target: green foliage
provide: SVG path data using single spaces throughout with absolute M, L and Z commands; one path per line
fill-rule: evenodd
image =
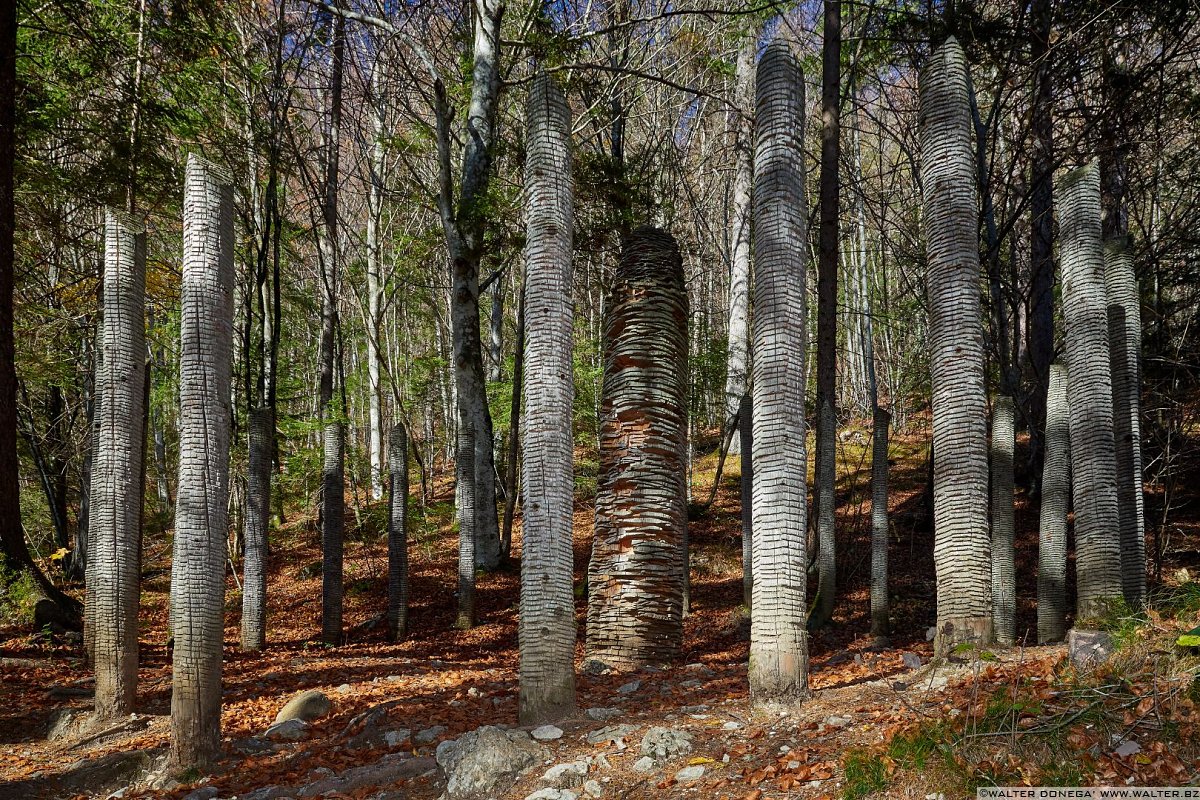
M 848 751 L 843 759 L 843 787 L 842 794 L 843 800 L 858 800 L 886 788 L 888 770 L 887 765 L 880 754 L 857 748 Z
M 27 625 L 32 622 L 34 606 L 41 594 L 34 578 L 26 569 L 16 573 L 0 568 L 0 587 L 4 588 L 0 596 L 0 622 L 17 625 Z

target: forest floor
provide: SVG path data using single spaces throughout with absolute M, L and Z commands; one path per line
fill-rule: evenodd
M 1182 785 L 1200 782 L 1200 659 L 1173 646 L 1174 638 L 1200 621 L 1200 589 L 1179 568 L 1200 566 L 1200 493 L 1195 480 L 1181 480 L 1163 585 L 1154 611 L 1142 618 L 1110 621 L 1119 650 L 1106 666 L 1083 673 L 1070 666 L 1063 645 L 961 652 L 935 665 L 926 633 L 935 615 L 930 511 L 925 493 L 928 445 L 924 435 L 896 436 L 892 444 L 890 549 L 893 632 L 890 649 L 873 650 L 868 632 L 870 473 L 867 431 L 851 429 L 841 438 L 839 500 L 839 600 L 835 623 L 810 637 L 812 698 L 793 708 L 753 707 L 747 695 L 748 619 L 742 602 L 738 464 L 730 458 L 712 506 L 692 519 L 692 611 L 686 622 L 683 656 L 667 669 L 577 678 L 579 716 L 563 724 L 545 767 L 532 770 L 502 797 L 523 798 L 538 789 L 546 766 L 583 760 L 603 798 L 938 797 L 973 797 L 976 785 Z M 433 800 L 446 783 L 430 758 L 437 744 L 483 725 L 516 725 L 518 562 L 478 578 L 478 627 L 455 629 L 456 534 L 453 529 L 452 486 L 442 481 L 425 507 L 412 503 L 410 637 L 392 644 L 378 620 L 386 605 L 386 542 L 380 532 L 387 502 L 365 511 L 349 529 L 345 566 L 347 643 L 335 648 L 320 644 L 319 552 L 313 519 L 296 513 L 272 535 L 268 651 L 252 655 L 238 650 L 240 591 L 231 573 L 227 593 L 222 762 L 211 776 L 182 775 L 183 784 L 127 790 L 122 796 L 182 798 L 202 786 L 216 789 L 196 796 L 241 797 L 273 785 L 277 796 Z M 167 644 L 168 551 L 147 552 L 143 586 L 139 713 L 120 729 L 45 738 L 54 717 L 71 708 L 81 716 L 90 708 L 91 678 L 79 646 L 11 627 L 0 632 L 0 798 L 104 796 L 122 783 L 94 765 L 117 765 L 130 754 L 159 756 L 168 744 L 171 670 Z M 1019 640 L 1036 642 L 1037 505 L 1018 494 Z M 325 691 L 333 707 L 301 740 L 260 748 L 258 738 L 292 694 L 311 687 Z M 642 737 L 654 725 L 692 733 L 693 750 L 645 773 L 634 771 Z M 592 501 L 581 497 L 576 510 L 575 584 L 582 587 L 592 529 Z M 692 485 L 697 502 L 709 496 L 717 458 L 698 458 Z M 360 746 L 364 725 L 408 732 Z M 591 719 L 585 709 L 619 709 L 609 722 Z M 615 724 L 614 737 L 590 744 L 588 734 Z M 675 775 L 686 766 L 703 767 L 699 779 Z M 584 601 L 577 608 L 582 659 Z M 1160 502 L 1150 493 L 1148 520 Z

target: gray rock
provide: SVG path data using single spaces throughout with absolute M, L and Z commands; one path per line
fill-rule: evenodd
M 563 735 L 562 729 L 552 725 L 547 724 L 535 728 L 530 732 L 533 738 L 540 741 L 548 741 L 560 739 Z
M 444 726 L 440 725 L 435 725 L 417 732 L 413 737 L 413 741 L 417 744 L 430 744 L 448 729 Z
M 300 719 L 288 719 L 282 722 L 278 722 L 269 727 L 263 734 L 263 738 L 273 741 L 296 741 L 304 737 L 308 729 L 308 723 Z
M 588 743 L 593 745 L 610 742 L 616 742 L 627 737 L 637 730 L 636 726 L 625 724 L 621 724 L 604 727 L 592 732 L 587 735 L 586 739 Z
M 219 795 L 219 790 L 213 786 L 205 786 L 196 789 L 185 796 L 182 800 L 211 800 Z
M 578 796 L 576 792 L 568 789 L 544 788 L 536 791 L 526 796 L 525 800 L 577 800 Z
M 635 680 L 624 684 L 617 689 L 618 693 L 625 694 L 630 694 L 637 691 L 641 685 L 640 681 Z
M 1127 758 L 1133 755 L 1140 753 L 1142 749 L 1139 743 L 1134 740 L 1130 739 L 1121 743 L 1113 752 L 1114 755 L 1121 758 Z
M 656 726 L 651 728 L 642 739 L 640 751 L 644 756 L 648 756 L 660 762 L 691 752 L 692 748 L 693 736 L 685 731 Z
M 648 756 L 644 756 L 633 764 L 633 770 L 640 773 L 646 773 L 651 772 L 656 768 L 656 763 L 654 759 Z
M 682 688 L 699 688 L 703 686 L 704 682 L 698 679 L 689 679 L 681 682 L 679 685 Z
M 608 721 L 622 715 L 624 712 L 622 709 L 613 707 L 595 707 L 587 709 L 584 713 L 586 717 L 593 720 L 600 721 Z
M 675 773 L 675 780 L 680 783 L 689 783 L 697 781 L 704 775 L 705 767 L 701 765 L 692 765 L 684 768 Z
M 557 788 L 571 788 L 580 786 L 586 778 L 588 770 L 588 764 L 585 760 L 555 765 L 547 770 L 542 777 L 542 782 Z
M 583 674 L 591 676 L 598 676 L 612 671 L 608 665 L 597 659 L 593 658 L 589 658 L 581 664 L 580 670 Z
M 590 797 L 595 798 L 601 797 L 603 793 L 603 787 L 598 781 L 590 780 L 584 783 L 582 787 L 584 793 Z
M 738 722 L 734 721 L 727 721 L 722 725 L 722 729 L 728 731 L 737 730 L 741 728 L 742 724 Z
M 351 691 L 351 687 L 347 682 L 337 687 L 336 691 L 340 694 L 349 694 Z
M 87 716 L 86 712 L 67 708 L 55 710 L 48 721 L 46 739 L 52 741 L 72 736 L 78 733 Z
M 852 720 L 848 717 L 835 715 L 825 718 L 824 723 L 826 725 L 833 728 L 840 728 L 849 725 Z
M 930 626 L 926 631 L 926 640 L 931 642 L 936 638 L 937 632 L 937 626 Z
M 323 692 L 314 689 L 301 692 L 290 699 L 278 713 L 275 719 L 275 723 L 281 723 L 292 719 L 311 722 L 328 714 L 331 708 L 330 700 Z
M 330 794 L 346 795 L 366 787 L 390 785 L 425 774 L 436 767 L 436 761 L 427 757 L 415 757 L 402 753 L 388 754 L 375 763 L 349 769 L 343 772 L 324 776 L 296 790 L 286 790 L 280 795 L 274 797 L 292 796 L 298 798 L 315 798 Z
M 522 730 L 505 730 L 492 726 L 483 726 L 460 737 L 450 746 L 438 746 L 436 761 L 447 776 L 446 797 L 450 800 L 502 796 L 513 785 L 520 774 L 548 758 L 550 752 Z
M 902 654 L 902 661 L 904 668 L 912 670 L 919 669 L 922 665 L 922 660 L 920 656 L 914 653 L 906 652 Z
M 1068 653 L 1072 662 L 1076 667 L 1085 668 L 1096 666 L 1103 663 L 1111 656 L 1115 649 L 1112 637 L 1103 631 L 1089 630 L 1081 630 L 1072 628 L 1068 633 L 1067 641 Z

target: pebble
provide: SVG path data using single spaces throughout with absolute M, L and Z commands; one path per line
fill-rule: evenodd
M 654 759 L 648 756 L 644 756 L 634 763 L 632 768 L 635 772 L 646 773 L 653 771 L 655 767 L 655 763 Z
M 447 730 L 446 726 L 436 725 L 417 732 L 413 738 L 415 744 L 430 744 L 439 736 Z
M 560 739 L 563 735 L 563 730 L 553 725 L 546 724 L 535 728 L 531 731 L 531 736 L 535 739 L 541 741 L 548 741 Z
M 640 681 L 635 680 L 628 683 L 624 684 L 617 689 L 618 693 L 625 694 L 630 694 L 637 691 L 641 685 Z
M 704 775 L 705 767 L 701 765 L 692 765 L 684 768 L 675 773 L 675 780 L 680 783 L 689 783 L 698 780 Z

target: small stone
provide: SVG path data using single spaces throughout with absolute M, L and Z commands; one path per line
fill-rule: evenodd
M 419 731 L 413 737 L 415 744 L 430 744 L 442 734 L 446 732 L 446 726 L 436 725 Z
M 289 719 L 282 722 L 275 723 L 264 732 L 263 737 L 273 741 L 296 741 L 303 738 L 309 726 L 302 719 Z
M 623 709 L 611 707 L 594 707 L 588 709 L 584 712 L 586 717 L 593 720 L 600 721 L 608 721 L 624 714 Z
M 606 756 L 602 753 L 599 753 L 592 758 L 592 764 L 598 769 L 607 769 L 611 767 L 611 765 Z
M 617 689 L 618 693 L 625 694 L 630 694 L 637 691 L 641 685 L 640 681 L 635 680 L 622 685 Z
M 542 777 L 542 782 L 558 788 L 568 788 L 580 786 L 586 778 L 588 770 L 588 764 L 584 760 L 556 765 L 547 770 Z
M 477 687 L 471 686 L 467 691 L 468 696 L 475 698 L 479 698 L 483 696 L 484 693 Z
M 288 720 L 295 719 L 310 722 L 325 716 L 331 710 L 331 704 L 327 696 L 321 691 L 313 689 L 301 692 L 291 698 L 283 707 L 276 716 L 275 722 L 280 723 Z
M 644 756 L 634 763 L 633 770 L 640 773 L 646 773 L 651 772 L 655 769 L 656 763 L 654 759 L 648 756 Z
M 741 723 L 734 721 L 729 721 L 722 724 L 722 729 L 728 731 L 737 730 L 742 727 Z
M 833 728 L 840 728 L 850 724 L 851 720 L 849 717 L 839 716 L 831 716 L 824 719 L 824 724 Z
M 526 796 L 525 800 L 577 800 L 578 796 L 575 792 L 568 789 L 544 788 L 536 791 Z
M 697 781 L 704 775 L 705 769 L 704 765 L 692 765 L 684 768 L 675 773 L 675 780 L 680 783 L 689 783 Z
M 597 659 L 592 658 L 584 661 L 581 665 L 580 670 L 583 674 L 591 676 L 598 676 L 610 672 L 611 668 L 603 662 Z
M 213 786 L 205 786 L 196 789 L 185 796 L 182 800 L 211 800 L 219 795 L 219 791 L 217 787 Z
M 609 742 L 616 743 L 628 736 L 637 730 L 636 726 L 630 725 L 623 724 L 619 725 L 608 726 L 589 733 L 586 738 L 587 742 L 594 745 Z
M 930 642 L 936 638 L 937 632 L 937 626 L 930 626 L 926 631 L 925 639 Z
M 584 793 L 593 798 L 598 798 L 602 796 L 603 792 L 603 788 L 601 784 L 594 780 L 589 780 L 584 783 L 582 787 Z
M 902 654 L 902 661 L 904 668 L 912 670 L 919 669 L 922 665 L 922 659 L 915 653 L 906 652 Z
M 683 681 L 678 685 L 682 688 L 699 688 L 704 685 L 703 681 L 696 679 L 691 679 Z
M 411 737 L 411 731 L 407 729 L 400 729 L 396 730 L 389 730 L 384 733 L 384 741 L 388 747 L 396 747 L 402 744 Z
M 351 687 L 347 682 L 337 687 L 336 691 L 340 694 L 349 694 L 351 691 Z
M 1125 741 L 1118 746 L 1113 752 L 1117 757 L 1124 758 L 1140 753 L 1142 749 L 1140 745 L 1137 741 L 1131 739 Z
M 533 738 L 540 741 L 547 741 L 560 739 L 563 735 L 563 730 L 553 725 L 547 724 L 535 728 L 530 732 Z
M 645 756 L 650 756 L 659 762 L 689 753 L 692 749 L 693 736 L 685 731 L 656 726 L 649 729 L 642 740 L 640 752 Z
M 1076 667 L 1085 668 L 1095 666 L 1106 661 L 1115 649 L 1111 635 L 1101 631 L 1073 629 L 1068 632 L 1067 643 L 1068 651 L 1071 661 Z

